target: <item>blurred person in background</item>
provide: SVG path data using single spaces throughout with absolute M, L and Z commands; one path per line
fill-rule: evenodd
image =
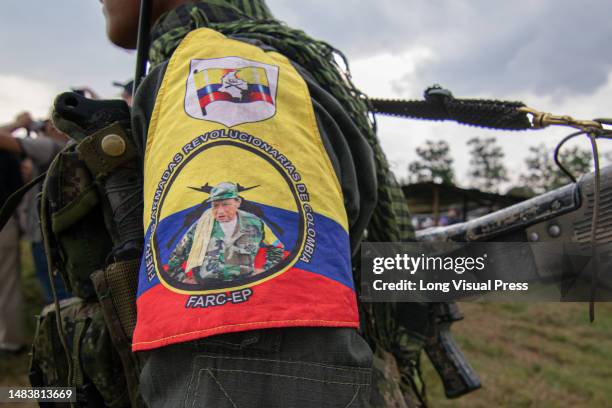
M 68 137 L 56 129 L 49 120 L 35 122 L 27 111 L 18 115 L 13 122 L 0 128 L 0 150 L 22 155 L 24 159 L 21 169 L 26 182 L 45 172 L 56 155 L 61 151 L 68 141 Z M 25 238 L 30 242 L 37 277 L 41 285 L 45 302 L 49 303 L 53 301 L 53 297 L 46 259 L 39 222 L 37 194 L 42 190 L 40 184 L 25 196 L 23 205 L 26 209 L 24 225 Z M 63 282 L 59 276 L 55 276 L 54 281 L 58 300 L 64 299 L 71 296 L 66 292 Z M 37 137 L 27 137 L 23 138 L 15 137 L 14 133 L 19 129 L 25 129 L 29 134 L 32 130 L 36 132 Z
M 98 94 L 92 89 L 88 87 L 75 87 L 77 88 L 72 88 L 72 91 L 81 95 L 87 98 L 96 100 L 100 98 Z
M 134 82 L 135 81 L 131 80 L 129 82 L 123 83 L 117 81 L 113 82 L 113 85 L 122 89 L 121 95 L 120 95 L 123 100 L 131 107 L 132 106 L 132 102 L 133 86 Z
M 19 353 L 24 347 L 23 295 L 21 285 L 21 278 L 19 244 L 19 229 L 17 220 L 14 214 L 0 233 L 0 256 L 2 260 L 0 267 L 0 354 Z M 3 206 L 10 195 L 22 186 L 23 182 L 21 175 L 19 157 L 14 151 L 0 150 L 0 206 Z M 0 128 L 0 134 L 9 134 L 20 126 L 14 128 L 13 123 Z
M 456 224 L 461 222 L 462 220 L 460 216 L 459 210 L 455 207 L 450 207 L 447 212 L 447 213 L 441 216 L 439 221 L 438 226 L 446 226 Z

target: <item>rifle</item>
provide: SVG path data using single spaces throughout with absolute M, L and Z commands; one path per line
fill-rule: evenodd
M 587 256 L 591 253 L 591 221 L 595 204 L 595 173 L 589 173 L 577 182 L 470 221 L 443 227 L 436 227 L 416 232 L 418 241 L 427 241 L 484 242 L 488 241 L 505 242 L 554 242 L 577 243 Z M 434 303 L 429 305 L 432 310 L 434 325 L 426 342 L 425 351 L 442 379 L 446 396 L 451 399 L 480 388 L 480 383 L 449 331 L 452 322 L 463 319 L 455 303 Z M 532 261 L 535 265 L 538 275 L 531 278 L 535 281 L 564 282 L 562 259 L 532 247 Z M 598 225 L 597 244 L 612 242 L 612 201 L 608 198 L 602 201 L 600 211 L 602 222 Z M 612 193 L 612 166 L 607 166 L 601 170 L 601 196 L 609 198 Z M 505 253 L 497 253 L 498 265 L 513 264 L 516 260 L 516 255 L 512 250 Z
M 442 380 L 446 398 L 456 398 L 478 389 L 482 386 L 480 380 L 467 361 L 461 350 L 455 341 L 449 327 L 456 321 L 462 320 L 463 316 L 455 302 L 430 304 L 431 323 L 425 345 L 425 352 Z
M 600 173 L 596 138 L 612 138 L 612 131 L 605 129 L 603 125 L 610 125 L 611 121 L 606 119 L 584 120 L 542 112 L 525 106 L 522 102 L 454 98 L 450 91 L 435 85 L 424 92 L 424 100 L 405 101 L 400 100 L 368 99 L 373 113 L 400 117 L 431 120 L 451 120 L 464 124 L 495 129 L 518 130 L 538 129 L 552 125 L 570 126 L 579 130 L 565 138 L 555 149 L 555 162 L 574 183 L 512 206 L 470 221 L 445 227 L 436 227 L 416 232 L 417 241 L 450 241 L 461 242 L 484 241 L 509 242 L 577 242 L 585 252 L 590 250 L 597 251 L 593 243 L 612 243 L 612 202 L 608 199 L 612 191 L 612 166 L 606 167 Z M 430 310 L 432 326 L 425 347 L 425 351 L 442 379 L 447 397 L 454 398 L 480 388 L 480 382 L 451 335 L 450 324 L 463 318 L 455 303 L 431 303 Z M 590 137 L 595 164 L 595 171 L 578 181 L 559 163 L 558 154 L 563 144 L 572 138 L 584 134 Z M 560 259 L 535 251 L 532 256 L 538 272 L 535 280 L 563 281 Z M 594 307 L 595 291 L 598 281 L 597 266 L 591 280 L 591 300 L 589 310 L 590 320 L 594 320 Z M 513 263 L 515 254 L 507 252 L 508 262 Z M 607 197 L 600 209 L 600 197 Z M 604 223 L 598 225 L 600 216 Z
M 497 211 L 472 220 L 444 227 L 435 227 L 417 232 L 417 240 L 422 241 L 444 241 L 467 242 L 484 241 L 511 242 L 538 242 L 553 241 L 590 243 L 590 224 L 595 204 L 595 174 L 591 173 L 582 177 L 577 183 L 573 183 Z M 612 201 L 605 200 L 600 203 L 600 215 L 604 220 L 598 229 L 598 243 L 612 242 L 612 225 L 606 216 L 612 213 Z M 612 166 L 601 168 L 601 196 L 608 197 L 612 192 Z

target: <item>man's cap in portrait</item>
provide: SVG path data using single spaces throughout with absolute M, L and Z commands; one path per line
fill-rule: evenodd
M 212 188 L 209 199 L 207 201 L 211 202 L 215 201 L 228 199 L 235 198 L 239 198 L 238 189 L 237 185 L 233 183 L 229 182 L 221 182 Z

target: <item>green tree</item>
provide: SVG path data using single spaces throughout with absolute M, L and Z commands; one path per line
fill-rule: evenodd
M 515 186 L 508 189 L 505 194 L 511 196 L 525 198 L 525 199 L 530 198 L 536 195 L 536 193 L 529 187 L 525 185 L 521 185 L 523 186 Z
M 453 160 L 450 155 L 450 149 L 448 143 L 444 141 L 435 141 L 427 140 L 424 144 L 416 148 L 416 152 L 419 158 L 409 164 L 408 168 L 409 172 L 409 182 L 413 183 L 433 181 L 437 183 L 447 183 L 452 184 L 454 181 L 454 171 L 452 167 Z
M 525 162 L 527 166 L 527 173 L 521 176 L 521 180 L 525 186 L 529 187 L 538 194 L 555 189 L 571 182 L 571 181 L 558 167 L 554 161 L 553 154 L 554 150 L 541 143 L 540 145 L 530 147 L 530 155 L 526 158 Z M 590 150 L 573 146 L 574 147 L 561 149 L 559 159 L 566 169 L 577 178 L 586 173 L 592 171 L 593 162 L 592 159 L 592 154 Z
M 482 190 L 492 192 L 499 193 L 499 188 L 501 183 L 509 180 L 507 176 L 507 171 L 503 162 L 505 155 L 501 147 L 497 145 L 495 138 L 488 138 L 482 139 L 477 137 L 469 140 L 467 145 L 471 146 L 470 155 L 470 165 L 469 174 L 473 186 Z

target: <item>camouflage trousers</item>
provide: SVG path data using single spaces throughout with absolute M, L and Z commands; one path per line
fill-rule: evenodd
M 425 398 L 422 387 L 414 383 L 420 376 L 406 367 L 400 370 L 395 358 L 391 353 L 379 349 L 374 353 L 372 373 L 372 390 L 370 400 L 370 408 L 417 408 L 426 407 Z

